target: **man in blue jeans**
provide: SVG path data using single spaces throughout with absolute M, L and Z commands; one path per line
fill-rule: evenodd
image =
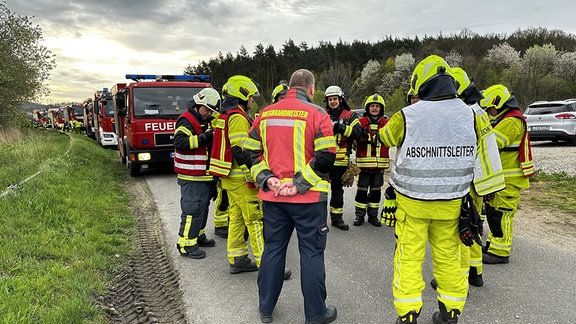
M 326 296 L 324 254 L 328 230 L 327 221 L 327 203 L 329 191 L 329 184 L 326 178 L 335 161 L 336 153 L 336 146 L 333 133 L 333 127 L 328 114 L 320 107 L 313 104 L 311 100 L 314 96 L 314 77 L 310 71 L 301 68 L 292 74 L 286 99 L 265 108 L 254 123 L 244 144 L 244 148 L 252 165 L 251 172 L 260 189 L 258 197 L 263 201 L 265 247 L 258 275 L 260 318 L 263 323 L 273 322 L 273 312 L 282 289 L 287 249 L 294 227 L 297 231 L 301 270 L 301 284 L 304 301 L 306 323 L 329 323 L 335 320 L 337 316 L 336 308 L 325 304 Z

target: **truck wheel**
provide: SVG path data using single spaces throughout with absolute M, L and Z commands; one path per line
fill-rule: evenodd
M 135 177 L 140 176 L 140 166 L 136 164 L 129 164 L 128 163 L 129 171 L 130 176 Z

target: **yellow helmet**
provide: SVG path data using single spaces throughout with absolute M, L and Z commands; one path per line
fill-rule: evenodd
M 415 68 L 411 76 L 410 89 L 414 95 L 423 96 L 421 92 L 423 86 L 427 86 L 432 80 L 442 76 L 448 76 L 453 79 L 450 67 L 442 58 L 436 55 L 430 55 L 419 63 Z M 445 93 L 445 88 L 443 92 L 438 94 L 434 93 L 426 95 L 426 98 L 433 98 L 437 95 L 446 95 L 451 93 Z
M 455 83 L 458 88 L 458 94 L 461 99 L 467 104 L 473 104 L 478 102 L 484 98 L 481 92 L 480 92 L 464 70 L 458 67 L 451 68 L 452 74 L 455 80 Z
M 193 96 L 194 104 L 199 105 L 205 106 L 215 112 L 218 112 L 220 108 L 220 95 L 216 89 L 210 88 L 205 88 Z
M 497 109 L 501 109 L 502 107 L 519 108 L 518 103 L 516 99 L 512 94 L 504 85 L 500 84 L 496 84 L 482 91 L 482 95 L 485 97 L 479 103 L 481 107 L 486 109 L 492 107 Z
M 283 95 L 287 93 L 288 91 L 288 85 L 284 83 L 281 83 L 273 89 L 272 96 L 272 103 L 276 103 L 277 102 L 277 98 L 279 95 Z
M 374 95 L 370 95 L 366 100 L 364 104 L 365 110 L 368 114 L 369 112 L 369 108 L 370 104 L 375 103 L 381 104 L 380 105 L 381 109 L 380 110 L 379 115 L 384 115 L 385 102 L 382 96 L 381 96 L 377 94 L 372 94 Z
M 458 94 L 462 94 L 466 88 L 467 89 L 470 86 L 471 82 L 466 72 L 461 68 L 457 67 L 453 67 L 452 69 L 451 67 L 452 75 L 455 80 L 458 87 Z
M 254 96 L 258 96 L 259 94 L 258 88 L 255 82 L 251 79 L 245 76 L 241 75 L 236 75 L 229 78 L 227 82 L 223 87 L 223 96 L 230 96 L 238 98 L 244 101 L 248 101 L 249 97 Z

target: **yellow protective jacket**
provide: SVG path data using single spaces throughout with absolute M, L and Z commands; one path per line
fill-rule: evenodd
M 460 198 L 449 200 L 436 200 L 434 201 L 413 199 L 397 192 L 397 201 L 399 205 L 402 205 L 407 214 L 413 217 L 432 219 L 455 219 L 459 217 L 461 200 Z M 405 122 L 403 112 L 398 112 L 392 116 L 388 123 L 379 131 L 379 139 L 388 147 L 392 147 L 401 146 L 404 140 L 405 134 Z M 482 121 L 478 115 L 474 114 L 475 119 L 474 124 L 478 140 L 477 145 L 480 146 L 482 130 Z M 489 157 L 476 159 L 482 163 L 486 164 L 489 163 Z M 484 154 L 482 150 L 477 150 L 477 154 Z M 495 187 L 500 187 L 503 185 L 498 183 Z M 474 178 L 474 181 L 483 180 Z
M 529 188 L 529 183 L 528 176 L 525 172 L 526 168 L 523 168 L 520 157 L 520 146 L 526 131 L 526 122 L 520 117 L 512 115 L 508 110 L 504 110 L 499 114 L 491 118 L 496 139 L 500 153 L 500 157 L 506 183 L 513 184 L 520 188 Z M 532 160 L 524 162 L 532 165 Z M 529 145 L 529 142 L 524 144 Z

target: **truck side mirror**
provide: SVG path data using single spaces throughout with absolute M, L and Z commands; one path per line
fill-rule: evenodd
M 126 111 L 125 102 L 123 96 L 117 96 L 116 95 L 115 100 L 117 111 L 117 113 L 119 117 L 123 117 L 126 116 Z

